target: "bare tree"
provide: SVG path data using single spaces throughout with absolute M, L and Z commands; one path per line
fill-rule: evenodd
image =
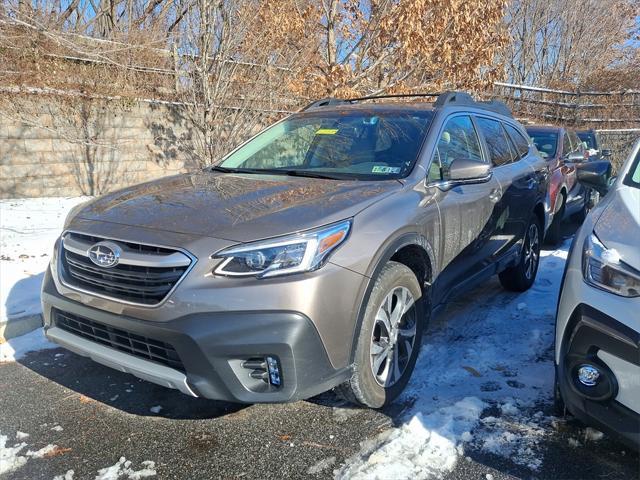
M 278 53 L 276 46 L 270 46 L 267 32 L 255 14 L 253 1 L 215 2 L 204 0 L 195 0 L 183 17 L 176 31 L 177 50 L 183 53 L 177 58 L 178 77 L 177 88 L 178 97 L 184 104 L 183 113 L 193 127 L 191 142 L 193 158 L 198 165 L 206 165 L 218 159 L 232 145 L 239 143 L 258 127 L 273 117 L 285 113 L 287 104 L 283 78 L 288 69 L 280 65 L 274 65 L 273 59 Z
M 594 72 L 611 67 L 624 58 L 628 46 L 625 42 L 632 38 L 637 27 L 635 18 L 640 12 L 640 3 L 636 0 L 513 0 L 509 5 L 505 19 L 511 38 L 505 53 L 505 63 L 509 80 L 521 84 L 541 85 L 564 84 L 579 84 Z

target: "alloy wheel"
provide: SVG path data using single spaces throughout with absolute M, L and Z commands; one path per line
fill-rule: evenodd
M 535 273 L 539 259 L 539 239 L 538 226 L 533 222 L 529 227 L 527 237 L 525 240 L 524 251 L 524 269 L 526 278 L 530 280 Z
M 376 382 L 381 386 L 387 388 L 393 385 L 401 379 L 409 363 L 415 345 L 417 321 L 414 297 L 406 287 L 394 287 L 385 297 L 376 315 L 370 346 L 370 366 Z

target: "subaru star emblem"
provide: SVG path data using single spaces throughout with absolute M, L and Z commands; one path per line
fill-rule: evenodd
M 88 251 L 89 259 L 95 264 L 101 267 L 108 268 L 113 267 L 118 264 L 120 256 L 122 252 L 120 247 L 116 244 L 112 242 L 99 242 L 92 246 Z

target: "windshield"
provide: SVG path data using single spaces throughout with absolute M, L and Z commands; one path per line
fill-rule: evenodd
M 636 157 L 632 166 L 624 182 L 627 185 L 640 189 L 640 151 L 636 156 Z
M 551 158 L 555 156 L 557 150 L 558 136 L 556 132 L 543 131 L 527 130 L 528 133 L 537 149 L 543 158 Z
M 415 162 L 433 114 L 429 111 L 400 112 L 344 111 L 306 113 L 295 115 L 269 128 L 225 158 L 218 166 L 232 171 L 235 169 L 258 173 L 262 172 L 307 175 L 322 175 L 331 178 L 380 179 L 402 178 L 408 175 Z
M 587 148 L 590 149 L 596 150 L 598 149 L 595 135 L 594 133 L 586 132 L 578 132 L 578 136 L 579 138 L 582 142 L 586 143 Z

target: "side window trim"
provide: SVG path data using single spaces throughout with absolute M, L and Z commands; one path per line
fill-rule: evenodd
M 562 157 L 565 157 L 573 151 L 569 135 L 567 130 L 563 130 L 562 151 Z
M 529 152 L 529 149 L 525 152 L 521 154 L 520 153 L 512 134 L 508 131 L 510 130 L 506 127 L 510 127 L 515 130 L 516 134 L 521 135 L 522 139 L 526 141 L 528 148 L 529 146 L 529 141 L 522 134 L 519 129 L 512 124 L 508 122 L 502 122 L 502 125 L 505 132 L 510 141 L 512 147 L 515 153 L 517 158 L 512 163 L 518 162 L 527 156 Z
M 498 123 L 501 127 L 504 134 L 507 135 L 508 143 L 510 149 L 513 153 L 514 149 L 507 132 L 502 124 L 502 120 L 498 118 L 487 115 L 473 113 L 472 116 L 476 129 L 479 134 L 481 141 L 483 151 L 483 156 L 487 159 L 492 169 L 506 167 L 516 162 L 513 161 L 499 165 L 494 165 L 491 159 L 490 151 L 485 139 L 484 132 L 477 126 L 476 122 L 476 118 L 484 118 Z
M 519 154 L 511 137 L 506 129 L 505 124 L 501 121 L 499 121 L 503 134 L 507 141 L 509 148 L 511 151 L 512 159 L 507 165 L 515 163 L 520 160 Z

